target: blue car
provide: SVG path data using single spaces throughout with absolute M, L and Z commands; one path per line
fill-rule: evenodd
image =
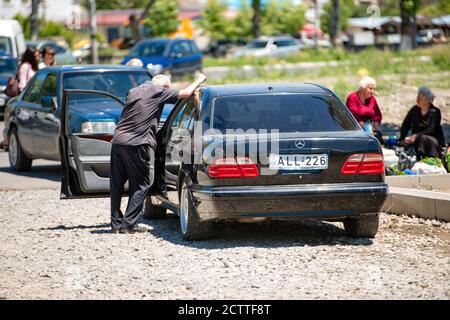
M 191 75 L 198 71 L 202 71 L 202 53 L 197 47 L 194 41 L 187 39 L 174 39 L 159 38 L 155 39 L 150 39 L 142 40 L 130 49 L 129 55 L 125 57 L 121 64 L 125 64 L 130 60 L 134 58 L 138 58 L 151 70 L 153 74 L 163 73 L 175 77 L 187 75 Z
M 68 130 L 74 135 L 83 134 L 91 135 L 93 139 L 100 134 L 110 139 L 120 118 L 127 94 L 130 89 L 152 78 L 148 69 L 124 66 L 115 66 L 87 65 L 85 66 L 66 66 L 50 67 L 39 70 L 29 82 L 21 94 L 8 102 L 8 107 L 11 111 L 11 116 L 5 124 L 8 141 L 8 148 L 10 165 L 14 171 L 25 171 L 31 168 L 32 160 L 39 158 L 58 161 L 61 159 L 60 140 L 61 129 L 66 125 Z M 61 111 L 64 104 L 68 106 L 69 112 L 66 122 L 62 121 Z M 89 149 L 89 142 L 84 156 L 88 158 L 93 151 Z M 73 93 L 74 90 L 84 90 L 83 93 Z M 108 155 L 109 149 L 101 149 Z M 65 91 L 71 93 L 64 95 Z M 66 102 L 63 96 L 67 96 Z
M 18 65 L 17 64 L 17 60 L 11 56 L 7 55 L 0 51 L 0 118 L 3 118 L 6 104 L 10 97 L 6 96 L 3 92 L 7 86 L 8 80 L 16 74 Z

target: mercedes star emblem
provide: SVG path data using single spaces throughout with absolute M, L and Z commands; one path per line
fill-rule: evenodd
M 298 138 L 295 142 L 295 146 L 299 149 L 301 149 L 305 147 L 305 143 L 306 144 L 304 139 L 300 138 Z

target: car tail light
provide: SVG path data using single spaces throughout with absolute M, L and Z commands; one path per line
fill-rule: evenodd
M 346 161 L 341 171 L 342 174 L 357 174 L 360 164 L 364 157 L 364 154 L 353 154 L 355 155 L 351 155 Z
M 383 156 L 381 154 L 371 153 L 369 154 L 365 154 L 359 170 L 358 174 L 380 174 L 385 172 Z
M 385 172 L 383 157 L 381 154 L 371 153 L 366 154 L 355 154 L 350 156 L 346 161 L 341 171 L 342 174 L 381 174 Z
M 212 178 L 231 178 L 254 177 L 259 177 L 259 171 L 258 167 L 254 164 L 252 160 L 246 157 L 236 157 L 234 158 L 227 158 L 215 159 L 208 167 L 208 175 Z

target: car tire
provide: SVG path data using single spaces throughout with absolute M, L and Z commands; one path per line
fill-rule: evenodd
M 152 196 L 147 196 L 144 208 L 143 217 L 146 219 L 162 219 L 166 217 L 167 215 L 167 208 L 165 208 L 161 206 L 153 204 L 152 200 Z
M 192 196 L 186 182 L 183 182 L 181 191 L 180 196 L 180 210 L 179 214 L 180 218 L 180 228 L 182 233 L 183 239 L 188 241 L 209 239 L 211 235 L 211 222 L 200 221 L 196 212 L 195 206 L 192 200 Z
M 344 226 L 347 236 L 355 238 L 374 238 L 378 230 L 379 226 L 379 214 L 373 214 L 371 215 L 364 215 L 359 217 L 355 219 L 350 219 L 344 220 Z
M 16 172 L 21 171 L 30 171 L 32 164 L 32 159 L 28 158 L 24 152 L 22 148 L 19 140 L 17 134 L 17 128 L 13 128 L 10 133 L 8 140 L 8 156 L 11 168 Z

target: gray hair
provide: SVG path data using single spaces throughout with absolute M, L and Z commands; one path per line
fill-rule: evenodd
M 170 87 L 171 81 L 170 83 L 170 79 L 167 76 L 162 74 L 159 74 L 155 76 L 151 80 L 153 84 L 161 86 L 166 86 Z
M 420 86 L 418 90 L 418 95 L 420 95 L 425 98 L 428 102 L 432 103 L 434 100 L 435 96 L 429 88 L 425 86 Z
M 360 89 L 364 89 L 368 87 L 370 85 L 376 86 L 376 82 L 374 78 L 367 76 L 366 76 L 362 78 L 359 83 L 359 87 Z
M 142 67 L 144 66 L 143 62 L 139 59 L 138 58 L 134 58 L 130 60 L 125 64 L 128 66 Z

